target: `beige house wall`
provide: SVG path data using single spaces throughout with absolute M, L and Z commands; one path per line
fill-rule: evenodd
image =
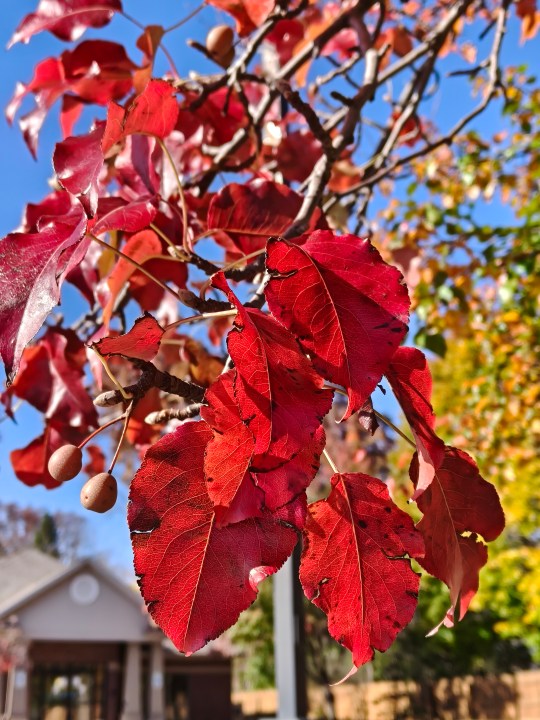
M 430 718 L 430 705 L 437 720 L 540 720 L 540 670 L 518 672 L 514 675 L 457 678 L 439 681 L 433 688 L 422 688 L 414 682 L 375 682 L 358 685 L 349 683 L 331 688 L 335 701 L 336 720 L 396 720 L 414 720 L 418 717 Z M 277 695 L 275 689 L 238 692 L 233 693 L 233 704 L 241 708 L 243 715 L 247 717 L 264 717 L 276 713 Z M 309 720 L 318 720 L 325 717 L 325 702 L 323 688 L 310 688 L 309 693 Z
M 96 580 L 99 584 L 99 594 L 95 601 L 87 605 L 77 604 L 72 598 L 69 591 L 70 585 L 75 578 L 70 578 L 41 595 L 37 603 L 29 603 L 17 612 L 21 628 L 26 638 L 34 640 L 110 642 L 121 641 L 142 641 L 148 630 L 148 619 L 135 603 L 124 597 L 103 578 L 96 575 Z

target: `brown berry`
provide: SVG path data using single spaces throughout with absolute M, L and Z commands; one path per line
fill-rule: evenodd
M 51 476 L 58 482 L 64 482 L 73 478 L 81 471 L 82 465 L 82 451 L 78 446 L 68 444 L 61 447 L 52 454 L 48 462 L 48 470 Z
M 103 472 L 96 475 L 89 479 L 82 488 L 80 497 L 82 506 L 94 512 L 103 513 L 111 509 L 115 504 L 118 492 L 117 481 L 110 473 Z
M 233 45 L 234 39 L 234 32 L 232 28 L 226 25 L 219 25 L 212 28 L 209 32 L 206 39 L 206 48 L 214 60 L 224 67 L 228 66 L 234 57 L 234 49 Z

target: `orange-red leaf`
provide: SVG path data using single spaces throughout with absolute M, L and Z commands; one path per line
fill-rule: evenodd
M 421 556 L 423 551 L 422 539 L 409 516 L 393 504 L 384 483 L 365 474 L 335 474 L 332 479 L 332 490 L 328 499 L 309 506 L 300 571 L 300 577 L 305 595 L 328 615 L 328 630 L 332 636 L 351 651 L 355 668 L 371 660 L 375 649 L 385 651 L 412 618 L 416 607 L 420 576 L 414 573 L 406 556 Z
M 461 620 L 478 588 L 480 568 L 487 562 L 487 549 L 478 536 L 487 542 L 496 539 L 504 528 L 504 515 L 495 488 L 482 478 L 473 459 L 463 451 L 447 446 L 444 462 L 437 471 L 432 483 L 418 499 L 417 503 L 424 516 L 417 526 L 425 540 L 425 556 L 417 560 L 428 572 L 443 581 L 450 589 L 451 607 L 443 621 L 445 625 L 452 626 L 455 621 Z M 418 481 L 418 464 L 416 455 L 411 465 L 411 478 L 415 486 Z
M 344 420 L 362 407 L 381 379 L 407 330 L 409 299 L 399 271 L 385 263 L 369 241 L 349 234 L 340 237 L 329 231 L 315 231 L 301 247 L 285 240 L 271 239 L 268 245 L 267 266 L 272 278 L 264 291 L 272 312 L 297 338 L 318 372 L 331 381 L 346 388 L 349 398 Z

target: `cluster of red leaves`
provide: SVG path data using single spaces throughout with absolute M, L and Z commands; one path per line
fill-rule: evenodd
M 149 411 L 162 407 L 155 387 L 135 406 L 126 435 L 133 444 L 148 449 L 130 487 L 129 521 L 140 588 L 153 617 L 183 653 L 192 653 L 230 626 L 256 597 L 258 583 L 281 567 L 303 534 L 300 578 L 307 596 L 327 613 L 330 633 L 351 651 L 355 668 L 388 647 L 414 614 L 419 578 L 411 567 L 411 558 L 448 585 L 452 604 L 444 623 L 462 618 L 478 586 L 478 574 L 487 557 L 486 544 L 501 532 L 505 521 L 496 495 L 467 454 L 445 446 L 435 433 L 429 369 L 421 351 L 400 347 L 407 331 L 409 297 L 399 270 L 386 264 L 368 239 L 333 233 L 320 209 L 313 213 L 302 236 L 285 239 L 303 204 L 303 195 L 255 170 L 248 183 L 232 183 L 202 196 L 179 186 L 176 170 L 188 189 L 212 167 L 214 151 L 250 125 L 243 99 L 223 86 L 208 93 L 204 103 L 165 80 L 151 80 L 138 87 L 154 53 L 148 28 L 138 45 L 145 52 L 141 68 L 132 63 L 120 45 L 91 40 L 38 65 L 32 82 L 18 88 L 7 114 L 12 118 L 25 95 L 33 93 L 37 107 L 20 121 L 27 143 L 35 154 L 39 129 L 51 105 L 61 97 L 64 140 L 55 147 L 54 164 L 59 189 L 27 210 L 21 229 L 0 243 L 0 350 L 11 384 L 1 398 L 9 414 L 14 396 L 30 403 L 45 415 L 45 433 L 11 456 L 17 477 L 28 484 L 56 485 L 46 469 L 47 457 L 62 443 L 79 442 L 99 421 L 84 382 L 88 351 L 73 331 L 50 327 L 29 347 L 59 298 L 63 281 L 72 282 L 90 303 L 101 307 L 101 328 L 87 339 L 95 351 L 115 362 L 149 363 L 159 357 L 163 368 L 173 372 L 181 357 L 167 343 L 176 317 L 162 324 L 148 312 L 162 309 L 166 282 L 188 297 L 197 283 L 189 262 L 197 239 L 210 234 L 232 260 L 266 250 L 266 313 L 242 303 L 231 285 L 235 279 L 225 271 L 214 272 L 208 284 L 235 316 L 232 327 L 215 323 L 215 337 L 227 334 L 230 369 L 193 339 L 175 335 L 191 380 L 206 388 L 200 421 L 185 423 L 153 444 L 156 432 L 142 422 Z M 349 398 L 342 421 L 358 414 L 374 428 L 370 397 L 385 374 L 412 429 L 417 450 L 410 471 L 422 519 L 417 525 L 394 504 L 383 481 L 361 473 L 335 473 L 328 499 L 308 505 L 306 492 L 317 472 L 325 445 L 323 422 L 337 389 Z M 26 17 L 13 37 L 13 43 L 46 29 L 63 39 L 76 40 L 85 28 L 103 26 L 121 6 L 115 0 L 42 0 L 36 12 Z M 240 35 L 247 35 L 267 19 L 276 2 L 209 0 L 235 17 Z M 282 63 L 302 41 L 304 27 L 299 19 L 285 28 L 278 23 L 267 40 L 275 44 Z M 126 290 L 145 314 L 122 336 L 109 327 Z M 84 136 L 72 136 L 73 125 L 84 103 L 107 104 L 107 117 Z M 300 130 L 274 158 L 285 179 L 305 180 L 286 152 L 296 154 L 305 139 Z M 253 155 L 254 169 L 264 154 L 248 131 L 244 144 L 232 150 L 227 162 L 242 164 Z M 338 34 L 325 52 L 347 57 L 363 40 L 349 28 Z M 405 54 L 412 40 L 399 28 L 389 27 L 386 38 L 393 53 Z M 330 3 L 323 14 L 308 6 L 306 16 L 325 28 L 340 9 Z M 88 472 L 104 470 L 104 454 L 93 446 Z M 97 260 L 93 250 L 107 233 L 112 242 Z M 101 366 L 89 363 L 97 386 L 102 387 Z M 260 87 L 244 84 L 244 95 L 260 93 Z M 319 146 L 308 153 L 308 161 L 320 156 Z M 133 92 L 124 106 L 116 101 Z

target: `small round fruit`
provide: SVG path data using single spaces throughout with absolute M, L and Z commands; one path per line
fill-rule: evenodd
M 52 454 L 48 462 L 48 470 L 51 476 L 58 482 L 64 482 L 73 478 L 81 471 L 83 458 L 82 451 L 78 446 L 68 444 L 61 447 Z
M 221 64 L 227 59 L 231 60 L 234 55 L 233 43 L 234 41 L 234 32 L 232 28 L 226 25 L 219 25 L 212 28 L 209 32 L 206 39 L 206 47 L 209 53 L 215 60 Z
M 110 473 L 103 472 L 96 475 L 89 479 L 82 488 L 80 497 L 82 506 L 94 512 L 103 513 L 111 509 L 115 504 L 118 492 L 117 481 Z

